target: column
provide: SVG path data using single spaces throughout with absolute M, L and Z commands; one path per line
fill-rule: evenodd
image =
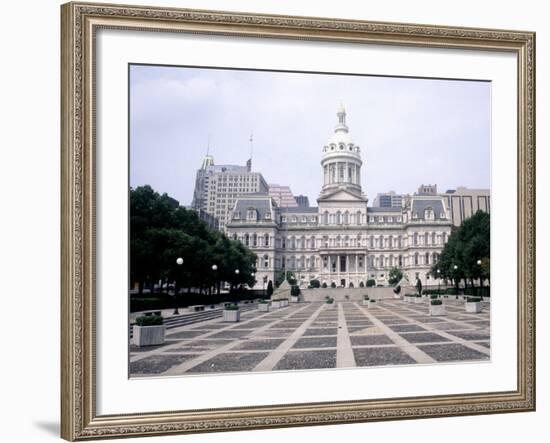
M 350 255 L 346 254 L 346 267 L 347 283 L 349 287 L 350 272 L 349 265 L 350 262 L 349 257 L 349 256 Z
M 337 277 L 337 286 L 339 286 L 340 282 L 340 257 L 337 253 L 336 257 L 336 261 Z

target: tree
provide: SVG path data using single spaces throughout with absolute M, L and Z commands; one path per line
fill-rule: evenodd
M 189 292 L 193 287 L 201 293 L 209 292 L 215 286 L 220 287 L 221 282 L 226 281 L 234 288 L 240 285 L 254 286 L 255 280 L 252 275 L 255 271 L 256 255 L 238 241 L 229 239 L 224 234 L 212 229 L 198 217 L 197 211 L 184 209 L 177 201 L 166 194 L 161 195 L 147 185 L 130 190 L 130 277 L 133 282 L 139 282 L 140 293 L 146 284 L 153 286 L 155 281 L 175 281 L 180 285 L 187 287 Z M 183 266 L 175 265 L 178 257 L 183 258 Z M 211 269 L 214 264 L 218 267 L 215 272 Z
M 369 287 L 374 287 L 376 285 L 376 281 L 373 279 L 368 279 L 367 282 L 366 286 Z
M 270 298 L 273 293 L 274 292 L 272 280 L 269 280 L 267 287 L 267 297 L 268 295 Z
M 310 279 L 310 284 L 311 288 L 320 288 L 321 284 L 319 280 L 317 279 L 312 279 L 311 281 Z
M 473 284 L 473 279 L 490 280 L 490 214 L 478 210 L 473 216 L 465 220 L 462 225 L 452 232 L 439 258 L 438 262 L 433 265 L 430 272 L 431 276 L 452 280 L 457 288 L 462 279 L 467 287 L 468 279 Z M 477 261 L 481 261 L 480 266 Z
M 290 292 L 292 296 L 299 296 L 301 292 L 300 287 L 296 285 L 292 285 L 291 288 L 291 292 Z
M 392 285 L 396 285 L 403 277 L 403 272 L 397 267 L 392 267 L 389 272 L 389 277 L 388 282 Z

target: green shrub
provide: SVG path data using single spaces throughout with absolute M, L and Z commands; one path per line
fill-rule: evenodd
M 367 282 L 367 287 L 372 287 L 376 286 L 376 281 L 373 279 L 368 279 Z
M 301 292 L 299 286 L 295 285 L 293 285 L 290 292 L 292 296 L 299 296 Z
M 325 282 L 322 283 L 322 288 L 327 288 L 327 283 Z
M 481 298 L 479 297 L 467 297 L 466 302 L 470 303 L 474 303 L 481 302 Z
M 336 283 L 334 282 L 331 283 L 331 288 L 336 288 Z
M 350 288 L 354 288 L 354 286 L 353 282 L 350 282 L 349 285 Z
M 310 280 L 310 286 L 313 288 L 319 288 L 321 285 L 319 280 L 317 279 L 314 279 Z
M 441 305 L 444 303 L 440 300 L 431 300 L 430 304 L 434 306 Z
M 239 306 L 237 304 L 231 303 L 226 303 L 224 309 L 230 311 L 239 310 Z
M 328 304 L 332 304 L 334 301 L 334 299 L 330 297 L 328 297 L 325 302 Z
M 377 301 L 374 299 L 370 299 L 369 301 L 370 303 L 374 303 Z
M 363 281 L 362 280 L 359 284 L 359 287 L 362 288 L 365 286 Z
M 369 297 L 366 293 L 363 297 L 364 300 L 369 300 Z
M 433 301 L 433 299 L 437 299 L 438 297 L 439 296 L 435 294 L 431 294 L 433 295 L 430 295 L 430 297 Z
M 164 320 L 162 316 L 160 315 L 145 315 L 136 318 L 136 325 L 141 326 L 151 326 L 162 325 Z
M 267 300 L 261 299 L 258 301 L 258 304 L 267 304 L 268 302 Z

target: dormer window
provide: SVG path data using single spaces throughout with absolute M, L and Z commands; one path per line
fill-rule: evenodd
M 253 208 L 249 208 L 247 211 L 247 221 L 257 221 L 258 219 L 258 214 L 257 210 Z
M 424 219 L 427 220 L 434 220 L 434 212 L 432 208 L 430 207 L 428 207 L 424 212 Z

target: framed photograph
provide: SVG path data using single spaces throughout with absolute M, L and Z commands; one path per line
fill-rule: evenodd
M 526 411 L 535 410 L 535 34 L 530 32 L 99 4 L 75 2 L 62 5 L 62 437 L 68 440 L 188 433 Z

